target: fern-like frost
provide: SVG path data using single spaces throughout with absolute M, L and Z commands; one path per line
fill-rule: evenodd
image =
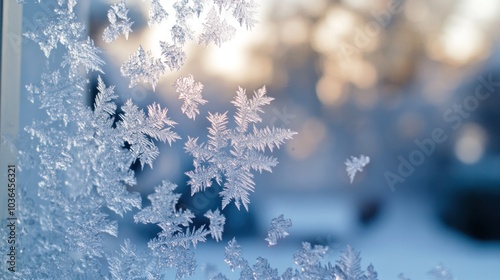
M 253 98 L 248 99 L 244 90 L 240 87 L 235 98 L 232 102 L 237 109 L 234 119 L 237 126 L 234 130 L 227 128 L 228 119 L 226 113 L 222 114 L 218 113 L 214 114 L 209 113 L 208 119 L 211 123 L 207 143 L 198 144 L 198 138 L 189 138 L 185 145 L 185 150 L 194 157 L 193 164 L 195 169 L 186 173 L 190 178 L 189 183 L 192 195 L 211 186 L 213 180 L 224 188 L 220 193 L 222 199 L 222 205 L 224 209 L 233 199 L 238 210 L 242 204 L 248 211 L 249 199 L 249 193 L 254 190 L 253 171 L 266 171 L 270 172 L 277 163 L 277 159 L 265 155 L 266 148 L 272 151 L 273 147 L 278 147 L 286 141 L 292 138 L 296 133 L 288 129 L 266 127 L 260 130 L 254 125 L 262 121 L 260 115 L 263 111 L 261 107 L 270 103 L 273 99 L 266 96 L 266 91 L 264 87 L 255 92 Z M 251 124 L 253 130 L 248 129 Z
M 145 51 L 142 46 L 139 46 L 138 50 L 133 54 L 129 58 L 121 67 L 120 70 L 123 76 L 130 78 L 130 82 L 129 87 L 132 87 L 140 83 L 150 83 L 154 90 L 158 82 L 160 77 L 165 71 L 165 66 L 161 59 L 153 57 L 151 51 Z
M 133 23 L 128 16 L 128 10 L 125 5 L 125 0 L 123 0 L 120 2 L 112 5 L 108 12 L 107 16 L 110 23 L 109 27 L 106 27 L 103 33 L 103 39 L 106 43 L 110 43 L 118 38 L 118 37 L 123 34 L 127 40 L 129 34 L 132 30 L 131 27 Z
M 217 241 L 221 241 L 224 228 L 225 220 L 226 220 L 223 214 L 220 213 L 219 209 L 214 210 L 216 211 L 209 210 L 206 212 L 204 216 L 208 218 L 210 221 L 209 230 L 210 228 L 210 233 L 213 239 Z
M 277 244 L 278 240 L 287 237 L 289 234 L 287 230 L 292 226 L 292 222 L 291 219 L 285 219 L 283 214 L 282 213 L 279 217 L 275 218 L 272 219 L 271 226 L 268 232 L 268 236 L 265 240 L 268 242 L 268 246 L 273 246 Z
M 362 172 L 364 167 L 370 162 L 370 158 L 369 157 L 364 155 L 361 155 L 358 157 L 351 156 L 351 160 L 347 159 L 345 163 L 346 167 L 346 171 L 350 179 L 351 184 L 352 183 L 357 172 Z
M 184 102 L 181 108 L 182 112 L 191 119 L 195 120 L 196 115 L 200 113 L 199 112 L 198 105 L 203 105 L 208 102 L 202 98 L 202 94 L 203 86 L 200 82 L 195 81 L 192 75 L 187 76 L 189 77 L 182 77 L 178 78 L 174 85 L 175 90 L 179 95 L 179 99 L 182 99 Z

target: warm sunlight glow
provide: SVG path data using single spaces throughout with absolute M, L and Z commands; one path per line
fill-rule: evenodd
M 330 10 L 322 21 L 316 27 L 311 43 L 313 48 L 317 51 L 323 53 L 329 53 L 335 51 L 339 48 L 339 44 L 344 40 L 343 38 L 351 34 L 356 23 L 356 19 L 352 13 L 345 9 L 340 7 L 337 7 Z
M 443 54 L 445 57 L 456 63 L 463 64 L 479 56 L 486 48 L 486 40 L 485 35 L 481 29 L 472 21 L 459 17 L 453 17 L 448 20 L 440 37 L 440 43 Z

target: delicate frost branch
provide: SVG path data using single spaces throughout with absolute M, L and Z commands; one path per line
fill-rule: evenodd
M 202 94 L 203 86 L 200 82 L 196 82 L 191 74 L 187 77 L 181 77 L 177 79 L 173 86 L 179 95 L 179 99 L 183 99 L 184 102 L 181 108 L 182 112 L 188 116 L 188 118 L 195 120 L 196 115 L 199 114 L 198 104 L 204 105 L 208 102 L 202 98 Z
M 240 25 L 241 26 L 245 25 L 248 30 L 252 29 L 254 25 L 258 22 L 255 18 L 257 5 L 254 0 L 238 0 L 240 1 L 235 1 L 236 3 L 233 9 L 233 15 L 238 21 Z
M 360 252 L 356 251 L 348 244 L 347 248 L 340 257 L 335 268 L 335 275 L 341 279 L 346 280 L 354 280 L 363 279 L 363 272 L 361 268 L 361 261 Z
M 168 14 L 163 7 L 159 0 L 151 0 L 149 11 L 149 16 L 148 25 L 151 27 L 167 19 L 168 15 Z
M 123 34 L 127 40 L 129 33 L 132 32 L 131 25 L 132 27 L 133 22 L 131 22 L 127 15 L 129 10 L 125 7 L 125 0 L 121 0 L 121 2 L 112 5 L 108 12 L 107 16 L 111 26 L 106 27 L 103 33 L 103 39 L 106 43 L 110 43 L 116 39 L 122 34 Z
M 162 109 L 158 104 L 154 103 L 148 106 L 148 116 L 128 99 L 122 107 L 124 114 L 120 114 L 122 121 L 117 126 L 122 133 L 123 140 L 127 142 L 130 146 L 130 150 L 134 156 L 139 159 L 142 167 L 147 164 L 151 167 L 154 160 L 159 154 L 158 148 L 150 138 L 170 144 L 181 138 L 175 133 L 171 129 L 176 123 L 167 117 L 167 109 Z
M 205 213 L 205 217 L 209 218 L 210 222 L 210 223 L 209 227 L 211 236 L 217 241 L 217 242 L 222 240 L 222 236 L 224 229 L 225 219 L 224 215 L 220 213 L 219 209 L 214 210 L 216 211 L 209 210 Z
M 199 44 L 203 44 L 208 45 L 211 43 L 213 43 L 220 47 L 222 43 L 223 43 L 231 39 L 234 35 L 236 31 L 234 27 L 227 23 L 227 21 L 220 18 L 217 11 L 213 7 L 209 13 L 206 22 L 202 25 L 204 25 L 203 33 L 199 36 Z
M 142 256 L 138 255 L 135 246 L 131 243 L 129 239 L 125 239 L 124 244 L 120 245 L 121 252 L 112 257 L 108 257 L 109 267 L 111 278 L 106 277 L 106 279 L 120 280 L 123 279 L 144 279 L 144 265 Z
M 151 51 L 145 51 L 142 46 L 139 46 L 138 50 L 130 56 L 128 60 L 124 62 L 120 69 L 123 76 L 130 78 L 130 82 L 129 87 L 132 87 L 142 82 L 151 84 L 154 90 L 157 83 L 158 83 L 160 75 L 164 74 L 165 66 L 161 60 L 153 57 Z
M 218 46 L 234 37 L 236 30 L 234 22 L 239 23 L 240 27 L 252 28 L 257 23 L 256 16 L 256 5 L 254 0 L 216 0 L 212 1 L 200 0 L 177 0 L 170 3 L 173 10 L 173 24 L 166 28 L 171 34 L 170 39 L 165 42 L 159 41 L 162 52 L 163 63 L 169 67 L 172 71 L 177 70 L 185 63 L 184 45 L 189 41 L 197 39 L 199 44 L 209 44 L 213 43 Z M 106 31 L 105 41 L 112 41 L 122 33 L 127 35 L 130 30 L 131 24 L 126 16 L 124 5 L 116 4 L 110 10 L 109 18 L 112 25 Z M 141 69 L 137 64 L 134 68 L 128 60 L 122 67 L 122 75 L 131 79 L 130 85 L 132 86 L 141 81 L 153 84 L 153 89 L 158 80 L 159 76 L 164 73 L 164 67 L 159 67 L 149 76 L 142 74 L 135 75 L 131 73 L 133 69 Z M 165 22 L 169 15 L 166 8 L 167 1 L 150 0 L 148 25 L 151 26 Z M 199 20 L 203 25 L 203 32 L 199 33 L 195 32 L 193 21 Z M 50 40 L 47 52 L 56 46 Z M 120 18 L 118 11 L 125 16 Z M 157 62 L 156 58 L 151 58 L 152 61 Z M 122 20 L 118 25 L 118 18 Z
M 178 70 L 179 70 L 182 65 L 183 65 L 186 59 L 186 55 L 182 49 L 182 48 L 175 45 L 171 45 L 165 42 L 160 41 L 160 46 L 162 50 L 162 54 L 161 54 L 165 64 L 169 67 L 171 71 Z
M 269 229 L 267 238 L 265 239 L 268 243 L 268 246 L 273 246 L 277 244 L 278 239 L 286 238 L 289 234 L 287 230 L 292 226 L 292 222 L 291 219 L 285 219 L 283 214 L 282 214 L 278 217 L 273 219 L 271 223 L 271 228 Z
M 291 139 L 296 133 L 288 129 L 274 128 L 270 129 L 266 127 L 260 130 L 254 126 L 262 120 L 259 114 L 263 112 L 261 107 L 270 103 L 273 99 L 266 96 L 266 91 L 264 87 L 254 92 L 253 98 L 248 99 L 243 89 L 239 88 L 236 97 L 232 102 L 237 109 L 234 119 L 237 126 L 234 130 L 227 128 L 227 114 L 209 114 L 208 119 L 212 125 L 209 129 L 208 142 L 199 144 L 197 142 L 198 138 L 189 138 L 185 145 L 185 150 L 194 157 L 193 164 L 195 169 L 186 173 L 190 178 L 191 194 L 204 190 L 212 185 L 212 179 L 224 188 L 220 193 L 223 209 L 233 200 L 239 210 L 241 203 L 248 211 L 249 199 L 249 192 L 254 191 L 253 171 L 266 171 L 270 172 L 277 163 L 277 159 L 265 155 L 265 147 L 272 151 L 273 147 L 278 147 L 287 140 Z M 248 128 L 253 124 L 253 132 Z
M 242 257 L 242 252 L 241 247 L 237 242 L 235 238 L 232 239 L 232 240 L 228 242 L 228 244 L 225 248 L 225 256 L 224 260 L 229 266 L 232 271 L 236 268 L 241 268 L 246 264 L 248 265 L 246 260 Z
M 345 163 L 346 165 L 346 170 L 352 184 L 357 171 L 362 172 L 364 167 L 370 162 L 370 158 L 369 157 L 364 155 L 360 155 L 359 159 L 351 155 L 351 160 L 347 159 Z

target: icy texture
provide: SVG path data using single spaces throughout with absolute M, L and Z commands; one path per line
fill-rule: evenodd
M 104 62 L 99 56 L 101 52 L 94 44 L 94 43 L 86 34 L 84 25 L 78 21 L 73 11 L 74 1 L 69 1 L 67 4 L 55 7 L 52 15 L 36 18 L 36 30 L 23 34 L 28 38 L 38 44 L 47 58 L 51 56 L 52 51 L 60 44 L 65 47 L 66 51 L 61 66 L 64 68 L 69 66 L 71 78 L 75 78 L 81 66 L 86 72 L 93 71 L 97 71 L 102 72 L 102 66 Z
M 161 60 L 153 57 L 152 53 L 149 51 L 145 51 L 140 45 L 138 49 L 134 54 L 132 54 L 129 58 L 121 67 L 120 69 L 123 76 L 130 78 L 130 82 L 129 87 L 132 87 L 140 83 L 147 83 L 151 84 L 154 90 L 158 82 L 160 77 L 165 71 L 165 66 Z
M 128 17 L 128 10 L 125 5 L 125 0 L 123 0 L 116 4 L 111 5 L 111 7 L 108 11 L 107 16 L 111 26 L 106 27 L 103 33 L 103 39 L 106 43 L 110 43 L 118 38 L 122 33 L 127 40 L 129 33 L 132 32 L 131 26 L 133 24 Z
M 370 162 L 370 158 L 369 157 L 364 155 L 361 155 L 357 158 L 351 155 L 351 160 L 347 159 L 345 163 L 346 165 L 346 171 L 350 179 L 351 184 L 352 183 L 357 172 L 362 172 L 364 167 Z
M 336 270 L 335 275 L 341 279 L 346 280 L 356 280 L 363 279 L 363 272 L 361 268 L 361 260 L 360 253 L 354 250 L 352 247 L 348 245 L 346 250 L 343 253 L 340 258 L 337 262 L 335 269 Z
M 273 246 L 277 244 L 278 240 L 287 237 L 289 234 L 287 230 L 292 226 L 292 222 L 291 219 L 285 219 L 283 214 L 282 213 L 279 217 L 275 218 L 272 220 L 270 229 L 269 229 L 267 238 L 265 239 L 268 243 L 268 246 Z
M 246 261 L 242 256 L 242 251 L 241 247 L 237 242 L 235 238 L 232 239 L 232 240 L 228 242 L 228 244 L 225 248 L 225 258 L 224 260 L 233 272 L 236 268 L 242 268 Z
M 121 252 L 112 257 L 108 259 L 111 277 L 107 278 L 108 279 L 120 280 L 123 279 L 144 279 L 144 263 L 140 260 L 143 260 L 142 256 L 138 255 L 135 247 L 127 238 L 121 246 Z
M 232 13 L 234 18 L 239 22 L 240 26 L 245 25 L 246 28 L 250 30 L 257 24 L 257 20 L 255 18 L 256 11 L 257 5 L 254 0 L 237 0 L 233 2 L 233 11 Z
M 164 59 L 164 63 L 173 71 L 175 70 L 179 70 L 182 65 L 183 65 L 186 59 L 186 55 L 182 49 L 182 48 L 175 45 L 169 45 L 168 43 L 164 42 L 160 42 L 160 44 L 162 51 L 162 58 Z
M 361 259 L 358 252 L 348 246 L 346 251 L 342 252 L 335 266 L 328 262 L 325 264 L 322 263 L 328 251 L 329 247 L 318 245 L 312 246 L 310 243 L 304 242 L 301 249 L 299 249 L 293 257 L 295 264 L 300 269 L 288 268 L 279 276 L 277 269 L 273 268 L 267 259 L 258 256 L 255 264 L 251 267 L 243 256 L 241 248 L 234 238 L 228 243 L 225 249 L 225 260 L 233 273 L 236 269 L 240 269 L 240 279 L 271 279 L 290 280 L 294 279 L 327 280 L 377 280 L 377 274 L 374 269 L 373 265 L 369 265 L 365 273 L 360 266 Z
M 222 198 L 222 208 L 226 207 L 233 199 L 238 210 L 242 204 L 248 210 L 250 192 L 254 191 L 253 171 L 266 171 L 271 172 L 273 167 L 278 163 L 276 158 L 264 155 L 267 147 L 271 152 L 274 147 L 278 148 L 287 140 L 291 139 L 295 132 L 288 129 L 267 127 L 259 129 L 254 125 L 263 121 L 258 114 L 263 112 L 261 107 L 270 103 L 274 99 L 266 96 L 266 91 L 264 87 L 254 92 L 253 99 L 248 99 L 244 90 L 240 87 L 235 98 L 232 102 L 237 109 L 234 119 L 237 126 L 234 130 L 227 128 L 227 113 L 222 114 L 218 113 L 213 114 L 209 113 L 208 119 L 211 123 L 207 143 L 198 144 L 198 138 L 189 137 L 184 149 L 195 158 L 193 162 L 195 169 L 186 173 L 190 177 L 189 183 L 192 195 L 207 188 L 212 186 L 212 179 L 224 189 L 219 193 Z
M 151 0 L 149 12 L 149 17 L 148 24 L 150 27 L 160 23 L 168 18 L 168 14 L 164 8 L 163 7 L 159 0 Z
M 211 43 L 213 43 L 220 47 L 222 43 L 230 40 L 234 36 L 236 29 L 232 26 L 225 21 L 227 20 L 221 20 L 216 10 L 212 8 L 209 13 L 206 22 L 202 25 L 204 25 L 203 33 L 199 36 L 199 43 L 208 45 Z
M 118 98 L 113 86 L 106 86 L 100 75 L 97 79 L 97 94 L 91 107 L 85 101 L 90 82 L 85 73 L 92 71 L 102 72 L 103 61 L 100 57 L 101 52 L 88 37 L 83 24 L 78 21 L 73 10 L 77 1 L 59 0 L 52 11 L 37 18 L 36 30 L 24 35 L 39 45 L 47 59 L 46 68 L 39 83 L 27 85 L 29 100 L 41 109 L 34 121 L 25 128 L 27 142 L 20 150 L 22 160 L 21 165 L 35 176 L 26 176 L 32 181 L 19 189 L 18 224 L 19 228 L 17 261 L 22 264 L 10 279 L 163 279 L 168 269 L 174 268 L 178 279 L 193 275 L 196 265 L 194 250 L 199 242 L 205 242 L 209 234 L 217 241 L 221 241 L 225 219 L 218 209 L 206 213 L 210 225 L 193 226 L 194 214 L 188 209 L 178 208 L 180 194 L 175 193 L 176 185 L 164 180 L 149 197 L 151 205 L 139 211 L 134 217 L 136 222 L 157 225 L 162 231 L 149 242 L 147 252 L 138 250 L 127 239 L 116 254 L 109 254 L 105 244 L 109 238 L 118 236 L 118 221 L 110 216 L 110 210 L 119 215 L 143 207 L 140 194 L 131 190 L 137 183 L 131 166 L 138 161 L 143 168 L 147 165 L 151 167 L 159 152 L 157 142 L 171 143 L 181 138 L 172 130 L 175 123 L 167 117 L 167 110 L 156 103 L 148 105 L 146 113 L 129 99 L 120 107 L 114 102 Z M 246 165 L 232 167 L 239 170 L 227 178 L 232 179 L 242 170 L 251 176 L 250 170 L 270 170 L 277 160 L 259 155 L 267 147 L 271 150 L 293 135 L 291 131 L 274 129 L 247 131 L 249 125 L 260 121 L 261 106 L 270 102 L 262 88 L 253 100 L 246 100 L 242 89 L 235 103 L 239 109 L 236 119 L 239 129 L 232 131 L 222 132 L 229 142 L 240 140 L 243 146 L 234 145 L 233 158 L 246 156 Z M 177 21 L 174 26 L 173 43 L 162 43 L 162 58 L 155 58 L 141 47 L 121 67 L 121 73 L 131 79 L 131 86 L 144 82 L 155 86 L 167 66 L 172 70 L 180 68 L 186 58 L 180 43 L 193 38 L 188 22 L 191 17 L 202 15 L 206 2 L 184 0 L 173 3 Z M 108 14 L 111 25 L 105 30 L 104 39 L 110 42 L 123 33 L 127 38 L 131 25 L 125 1 L 112 5 Z M 197 106 L 206 103 L 201 96 L 202 86 L 190 76 L 178 82 L 178 89 L 186 104 L 184 111 L 193 118 L 199 112 Z M 152 6 L 158 16 L 154 23 L 164 19 L 159 1 L 153 1 Z M 253 273 L 247 261 L 243 261 L 240 265 L 243 276 Z M 271 266 L 262 259 L 254 266 L 263 272 Z M 261 142 L 254 146 L 250 142 L 261 138 Z M 6 234 L 6 227 L 1 227 L 2 236 Z M 214 137 L 220 137 L 211 127 Z M 0 248 L 5 255 L 5 245 Z M 30 187 L 37 186 L 37 192 Z
M 130 145 L 130 151 L 134 157 L 140 161 L 142 168 L 146 163 L 152 168 L 153 161 L 159 154 L 159 150 L 151 139 L 164 142 L 168 142 L 170 144 L 180 138 L 175 132 L 170 130 L 176 123 L 167 117 L 167 113 L 168 109 L 162 109 L 159 104 L 154 103 L 148 106 L 148 116 L 128 99 L 122 108 L 124 114 L 120 114 L 121 122 L 118 122 L 117 127 L 122 134 L 122 138 Z
M 181 194 L 173 193 L 177 186 L 167 181 L 163 181 L 161 185 L 157 186 L 154 193 L 148 196 L 151 202 L 151 206 L 146 207 L 134 216 L 135 222 L 158 225 L 162 230 L 157 237 L 151 240 L 148 244 L 154 259 L 148 267 L 148 272 L 155 279 L 161 278 L 165 268 L 177 268 L 177 279 L 193 275 L 196 265 L 194 254 L 190 247 L 196 247 L 197 243 L 206 241 L 206 237 L 209 233 L 204 226 L 197 229 L 193 227 L 190 231 L 189 225 L 193 222 L 194 214 L 189 210 L 175 209 Z
M 221 241 L 224 228 L 225 220 L 226 220 L 224 216 L 220 213 L 219 209 L 214 210 L 216 211 L 208 210 L 204 216 L 208 218 L 210 221 L 209 229 L 212 237 L 214 239 L 217 241 Z
M 208 102 L 202 98 L 202 94 L 203 86 L 200 82 L 195 81 L 192 75 L 187 76 L 189 77 L 181 77 L 177 79 L 173 86 L 179 95 L 179 99 L 185 100 L 181 108 L 182 112 L 191 119 L 195 120 L 196 115 L 200 113 L 199 112 L 198 105 L 203 105 Z
M 139 49 L 147 58 L 143 65 L 138 63 L 138 59 L 132 59 L 137 53 L 122 65 L 122 75 L 130 79 L 130 87 L 136 86 L 139 82 L 150 83 L 154 89 L 160 76 L 164 74 L 167 65 L 172 72 L 178 70 L 185 62 L 185 44 L 191 41 L 196 41 L 200 44 L 208 45 L 212 43 L 219 46 L 233 38 L 236 31 L 236 26 L 252 29 L 257 22 L 255 18 L 257 5 L 253 0 L 217 0 L 213 1 L 201 0 L 184 0 L 170 1 L 150 0 L 148 25 L 152 27 L 156 25 L 162 25 L 162 29 L 170 31 L 170 38 L 159 42 L 162 52 L 161 58 L 152 57 L 148 50 Z M 120 3 L 111 5 L 108 15 L 111 25 L 105 30 L 103 37 L 106 42 L 111 42 L 122 34 L 126 37 L 131 30 L 132 21 L 128 18 L 124 0 Z M 45 50 L 49 52 L 54 46 L 51 40 Z M 197 26 L 203 27 L 201 33 L 195 31 Z M 167 18 L 174 19 L 167 22 Z M 148 76 L 146 70 L 151 71 Z

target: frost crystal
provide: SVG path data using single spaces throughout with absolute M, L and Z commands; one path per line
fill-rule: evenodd
M 292 226 L 292 222 L 291 219 L 285 219 L 283 214 L 278 217 L 273 219 L 271 223 L 271 228 L 269 229 L 267 238 L 265 239 L 268 243 L 268 246 L 273 246 L 277 244 L 278 239 L 281 239 L 286 237 L 290 234 L 286 231 Z
M 189 225 L 193 222 L 194 214 L 189 210 L 175 209 L 181 194 L 173 193 L 177 186 L 167 181 L 163 181 L 163 183 L 155 188 L 155 193 L 148 196 L 152 204 L 139 212 L 134 217 L 135 222 L 147 224 L 157 224 L 162 230 L 158 235 L 158 237 L 151 240 L 148 245 L 154 256 L 153 268 L 150 268 L 153 279 L 159 279 L 163 273 L 163 267 L 168 268 L 176 267 L 177 271 L 177 279 L 190 276 L 194 273 L 196 263 L 193 252 L 190 247 L 196 247 L 197 243 L 206 241 L 206 237 L 209 233 L 204 226 L 197 229 L 193 227 L 190 231 Z
M 222 43 L 223 43 L 231 39 L 234 35 L 236 31 L 234 27 L 227 23 L 227 21 L 220 18 L 217 11 L 213 8 L 211 9 L 207 17 L 206 22 L 202 25 L 204 25 L 203 33 L 199 36 L 199 43 L 201 44 L 203 43 L 207 45 L 213 43 L 220 47 Z
M 346 250 L 343 253 L 340 258 L 337 262 L 335 269 L 336 270 L 335 275 L 341 279 L 346 280 L 354 280 L 363 279 L 363 272 L 361 268 L 361 260 L 360 253 L 356 251 L 350 246 L 348 245 Z
M 222 114 L 217 113 L 213 114 L 209 113 L 208 119 L 211 124 L 208 137 L 208 143 L 197 144 L 198 138 L 189 137 L 184 149 L 195 158 L 193 162 L 195 169 L 186 173 L 190 178 L 189 183 L 192 195 L 211 186 L 213 179 L 224 188 L 220 193 L 222 200 L 222 209 L 234 199 L 238 210 L 242 204 L 248 211 L 249 193 L 254 190 L 253 171 L 266 171 L 271 172 L 272 168 L 278 163 L 276 159 L 265 155 L 266 147 L 271 151 L 293 137 L 296 133 L 288 129 L 266 127 L 260 130 L 254 125 L 262 121 L 259 113 L 263 112 L 261 107 L 270 103 L 274 98 L 267 97 L 265 87 L 255 92 L 252 99 L 248 99 L 244 90 L 239 88 L 237 95 L 232 102 L 237 109 L 234 119 L 237 126 L 235 129 L 227 129 L 228 122 L 226 113 Z M 253 123 L 252 131 L 248 128 Z
M 123 279 L 143 279 L 144 269 L 144 263 L 142 262 L 143 258 L 137 254 L 135 246 L 131 243 L 129 239 L 126 239 L 121 247 L 121 252 L 114 256 L 108 259 L 111 277 L 107 279 L 111 279 L 118 280 Z
M 122 130 L 123 138 L 130 146 L 130 150 L 133 156 L 139 159 L 142 167 L 147 163 L 151 168 L 154 159 L 159 155 L 159 150 L 151 139 L 152 138 L 159 141 L 166 142 L 170 144 L 180 138 L 175 132 L 171 131 L 171 127 L 176 124 L 167 117 L 167 109 L 162 109 L 158 104 L 154 103 L 148 106 L 148 116 L 128 99 L 122 108 L 125 114 L 119 115 L 124 122 L 118 123 L 117 128 Z
M 252 0 L 239 0 L 237 1 L 233 1 L 235 2 L 233 12 L 233 16 L 237 19 L 241 26 L 245 25 L 248 30 L 250 30 L 257 22 L 257 20 L 255 20 L 255 16 L 256 12 L 255 10 L 257 6 L 255 2 Z
M 345 163 L 346 165 L 346 170 L 351 182 L 352 183 L 357 172 L 362 172 L 364 167 L 370 162 L 370 158 L 369 157 L 364 155 L 360 155 L 359 159 L 351 155 L 351 160 L 347 159 Z
M 228 242 L 228 244 L 225 248 L 225 256 L 224 260 L 229 266 L 232 271 L 236 268 L 242 268 L 246 261 L 242 256 L 242 252 L 241 247 L 237 242 L 235 238 L 232 239 L 232 240 Z
M 148 24 L 150 27 L 159 23 L 167 19 L 168 15 L 168 14 L 163 7 L 159 1 L 160 0 L 151 0 L 151 2 L 149 10 L 149 17 Z
M 253 279 L 279 280 L 280 279 L 278 275 L 278 270 L 271 267 L 267 259 L 261 257 L 257 257 L 257 262 L 254 264 L 253 269 Z
M 158 83 L 160 75 L 164 74 L 165 66 L 160 59 L 155 59 L 150 51 L 145 51 L 142 46 L 139 46 L 137 52 L 131 55 L 127 61 L 122 65 L 120 69 L 123 76 L 130 78 L 130 82 L 129 87 L 132 87 L 142 82 L 151 84 L 154 90 L 157 83 Z
M 133 22 L 131 22 L 127 15 L 129 10 L 125 7 L 125 0 L 123 0 L 119 3 L 111 5 L 111 7 L 108 11 L 107 16 L 111 26 L 106 27 L 103 33 L 103 39 L 106 43 L 110 43 L 116 39 L 122 34 L 123 34 L 127 40 L 129 33 L 132 32 L 131 25 L 132 27 Z
M 95 46 L 93 41 L 86 35 L 84 25 L 76 20 L 76 16 L 73 11 L 74 3 L 70 1 L 67 5 L 55 8 L 54 13 L 43 17 L 37 18 L 36 26 L 35 30 L 23 34 L 28 38 L 39 44 L 40 48 L 44 53 L 47 58 L 51 55 L 53 49 L 57 48 L 58 44 L 63 45 L 67 51 L 64 56 L 60 66 L 64 67 L 70 66 L 70 75 L 72 78 L 76 77 L 78 68 L 82 65 L 86 71 L 97 71 L 102 72 L 102 66 L 104 62 L 99 56 L 101 51 Z
M 302 247 L 294 256 L 295 264 L 301 267 L 301 272 L 306 275 L 314 275 L 319 274 L 318 276 L 323 274 L 321 265 L 321 261 L 324 257 L 328 251 L 328 247 L 323 246 L 315 244 L 313 248 L 309 242 L 303 242 Z M 319 278 L 311 278 L 314 279 L 321 279 Z
M 187 77 L 181 77 L 177 79 L 173 86 L 179 94 L 179 99 L 183 99 L 184 102 L 181 108 L 182 112 L 188 116 L 189 118 L 194 120 L 198 113 L 199 115 L 198 104 L 204 105 L 208 102 L 202 98 L 202 94 L 203 86 L 200 82 L 196 82 L 191 74 Z
M 163 42 L 159 42 L 162 49 L 162 57 L 165 63 L 172 71 L 177 70 L 184 64 L 185 60 L 184 47 L 187 42 L 197 39 L 199 44 L 208 44 L 213 43 L 219 46 L 233 37 L 236 30 L 235 25 L 245 26 L 247 29 L 251 29 L 258 21 L 255 19 L 257 6 L 253 0 L 216 0 L 212 1 L 200 0 L 181 0 L 171 1 L 170 7 L 166 7 L 168 1 L 150 0 L 148 25 L 151 27 L 158 24 L 165 24 L 165 30 L 170 30 L 170 39 Z M 119 16 L 115 11 L 120 3 L 111 7 L 110 21 L 112 24 L 106 34 L 105 39 L 112 40 L 122 33 L 128 34 L 131 24 L 127 16 L 120 21 L 120 25 L 112 25 L 119 22 Z M 139 81 L 149 82 L 153 85 L 157 83 L 158 77 L 165 71 L 157 69 L 152 76 L 144 80 L 132 76 L 123 70 L 130 69 L 131 64 L 124 67 L 122 65 L 122 75 L 131 79 L 131 86 L 133 86 Z M 195 26 L 201 23 L 203 24 L 203 29 L 201 33 L 197 32 Z M 173 20 L 167 20 L 170 16 L 167 11 L 173 10 L 172 14 Z M 49 44 L 47 51 L 54 47 L 53 44 Z M 156 57 L 151 59 L 156 62 Z M 139 77 L 145 77 L 142 73 Z M 123 12 L 124 8 L 119 10 Z
M 211 236 L 217 241 L 223 240 L 222 239 L 222 234 L 224 229 L 225 219 L 224 215 L 220 213 L 219 209 L 214 210 L 216 211 L 209 210 L 205 213 L 205 217 L 209 218 L 210 222 L 210 223 L 209 227 Z
M 160 44 L 162 51 L 162 58 L 164 59 L 165 63 L 172 71 L 175 70 L 179 70 L 180 68 L 184 63 L 186 59 L 186 55 L 183 50 L 179 47 L 175 45 L 169 45 L 168 43 L 164 42 L 160 42 Z
M 295 280 L 299 279 L 322 280 L 378 280 L 374 267 L 370 264 L 365 272 L 361 269 L 360 264 L 361 259 L 358 253 L 348 246 L 337 261 L 337 265 L 333 266 L 329 261 L 326 265 L 321 263 L 328 252 L 328 247 L 319 245 L 311 246 L 310 243 L 304 242 L 301 249 L 296 252 L 293 257 L 296 265 L 300 267 L 300 269 L 287 268 L 281 276 L 278 276 L 278 270 L 271 267 L 267 259 L 258 256 L 255 264 L 251 267 L 246 259 L 242 257 L 241 247 L 237 243 L 234 238 L 228 244 L 225 249 L 225 261 L 233 272 L 235 268 L 241 268 L 240 279 L 266 279 Z

